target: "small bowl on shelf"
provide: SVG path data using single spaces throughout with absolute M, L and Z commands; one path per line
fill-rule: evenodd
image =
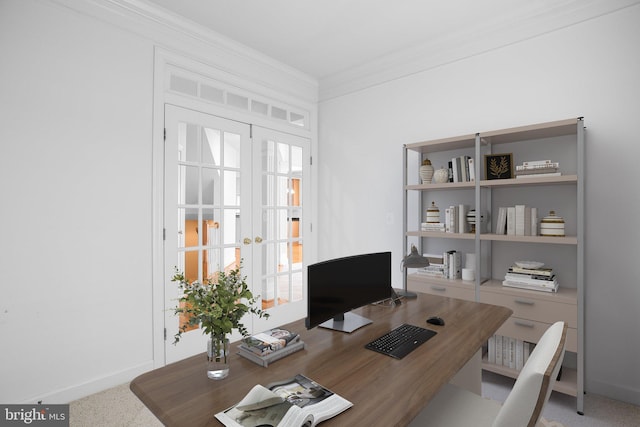
M 515 265 L 521 268 L 530 269 L 536 269 L 540 268 L 544 266 L 544 263 L 535 261 L 515 261 Z

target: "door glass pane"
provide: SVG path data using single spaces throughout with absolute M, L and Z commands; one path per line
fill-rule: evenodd
M 199 171 L 197 166 L 193 166 L 179 165 L 178 182 L 178 204 L 198 204 L 199 197 L 199 188 L 198 184 L 199 180 Z
M 268 140 L 264 142 L 262 149 L 262 170 L 267 173 L 273 173 L 275 170 L 275 145 L 274 141 Z
M 222 232 L 223 238 L 223 244 L 234 244 L 239 243 L 240 240 L 239 236 L 240 232 L 239 211 L 236 209 L 224 209 L 223 220 L 223 228 Z
M 202 160 L 203 164 L 209 164 L 213 165 L 220 166 L 220 160 L 221 156 L 220 151 L 221 147 L 220 140 L 220 131 L 216 129 L 205 128 L 204 131 L 205 132 L 204 141 L 202 148 L 203 149 Z
M 277 206 L 289 206 L 289 181 L 288 177 L 279 176 L 277 179 Z
M 240 168 L 240 135 L 232 133 L 226 132 L 224 134 L 224 166 L 231 168 Z
M 231 205 L 239 205 L 240 190 L 239 186 L 240 182 L 240 172 L 235 171 L 224 170 L 224 205 L 228 206 Z
M 195 124 L 187 123 L 185 128 L 185 132 L 183 135 L 184 140 L 183 144 L 185 148 L 186 155 L 185 160 L 191 162 L 200 162 L 199 135 L 199 126 Z
M 277 224 L 276 224 L 278 232 L 277 239 L 287 239 L 289 234 L 288 219 L 288 213 L 286 209 L 278 209 L 277 212 Z
M 262 214 L 262 233 L 261 235 L 265 240 L 272 241 L 275 239 L 276 235 L 275 228 L 276 230 L 275 213 L 275 209 L 265 209 Z
M 219 169 L 202 168 L 202 205 L 220 205 L 220 192 L 219 188 L 220 184 L 220 174 Z
M 220 209 L 203 209 L 203 222 L 206 227 L 206 232 L 203 236 L 203 246 L 215 246 L 220 244 L 220 236 L 221 232 L 220 227 Z
M 295 173 L 296 172 L 301 173 L 303 164 L 303 152 L 302 147 L 295 146 L 291 146 L 291 171 Z
M 289 173 L 289 144 L 279 143 L 277 145 L 277 173 Z

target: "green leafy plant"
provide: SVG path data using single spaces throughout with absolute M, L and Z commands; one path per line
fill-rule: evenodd
M 179 300 L 180 304 L 175 309 L 175 314 L 187 316 L 188 321 L 182 324 L 174 336 L 174 344 L 180 341 L 181 335 L 193 326 L 200 326 L 204 333 L 218 340 L 222 339 L 236 328 L 245 338 L 250 334 L 241 321 L 242 317 L 248 312 L 258 316 L 268 318 L 269 314 L 255 306 L 258 298 L 253 296 L 246 282 L 246 276 L 240 276 L 240 266 L 227 273 L 219 271 L 215 280 L 208 278 L 202 284 L 197 281 L 190 282 L 184 278 L 184 273 L 177 270 L 171 281 L 178 282 L 178 286 L 183 293 Z

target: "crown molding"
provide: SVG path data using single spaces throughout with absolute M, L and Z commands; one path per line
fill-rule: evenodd
M 314 104 L 317 103 L 319 82 L 313 77 L 200 25 L 141 0 L 48 0 L 51 2 L 134 33 L 150 40 L 154 45 L 182 53 L 189 57 L 238 78 L 245 79 L 274 93 L 285 94 L 295 99 Z
M 532 1 L 529 10 L 519 12 L 517 16 L 501 16 L 493 22 L 484 22 L 472 27 L 458 29 L 436 40 L 396 52 L 330 76 L 320 79 L 319 101 L 322 102 L 425 71 L 530 39 L 639 4 L 640 0 L 566 0 L 554 2 L 550 5 Z

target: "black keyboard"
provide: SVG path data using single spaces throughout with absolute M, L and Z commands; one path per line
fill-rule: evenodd
M 367 344 L 365 348 L 399 359 L 401 359 L 412 351 L 435 335 L 435 331 L 412 325 L 407 324 L 403 324 Z

